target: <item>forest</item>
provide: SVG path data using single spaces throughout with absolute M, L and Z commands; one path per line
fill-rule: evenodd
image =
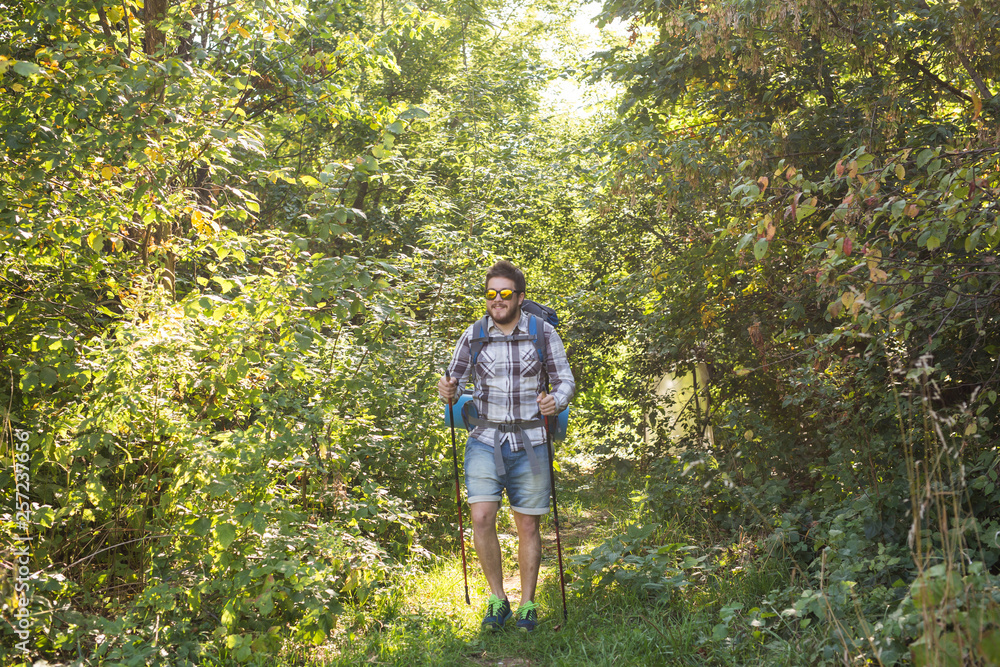
M 790 665 L 1000 666 L 1000 261 L 1000 3 L 995 0 L 613 0 L 590 4 L 533 0 L 0 0 L 0 523 L 0 663 L 7 665 Z M 464 517 L 472 606 L 465 604 L 451 443 L 435 388 L 462 330 L 483 314 L 484 270 L 501 257 L 524 268 L 530 298 L 555 308 L 577 384 L 568 437 L 555 448 L 567 615 L 564 620 L 552 516 L 544 521 L 539 627 L 532 635 L 480 633 L 480 603 L 487 594 Z M 513 521 L 504 509 L 499 524 L 506 572 L 517 562 Z M 692 394 L 657 390 L 662 378 L 705 377 Z

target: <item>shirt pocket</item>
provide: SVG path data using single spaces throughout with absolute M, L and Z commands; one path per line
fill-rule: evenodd
M 480 351 L 475 368 L 476 374 L 483 379 L 491 379 L 496 376 L 496 367 L 497 363 L 495 353 L 486 346 Z
M 521 373 L 523 377 L 534 377 L 539 375 L 542 365 L 538 357 L 537 351 L 533 346 L 522 351 L 521 356 Z

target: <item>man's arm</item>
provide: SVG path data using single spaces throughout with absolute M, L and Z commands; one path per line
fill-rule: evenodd
M 470 376 L 471 368 L 470 343 L 473 327 L 469 326 L 459 339 L 451 361 L 448 366 L 447 373 L 450 378 L 450 382 L 445 376 L 439 380 L 438 387 L 439 397 L 445 402 L 454 399 L 459 387 L 464 387 Z
M 565 349 L 560 337 L 553 327 L 546 326 L 546 343 L 548 350 L 546 357 L 546 368 L 551 386 L 551 396 L 555 398 L 556 406 L 556 413 L 560 412 L 568 406 L 575 393 L 575 379 L 569 364 Z

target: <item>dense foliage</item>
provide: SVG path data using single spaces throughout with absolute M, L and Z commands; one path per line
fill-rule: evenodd
M 770 597 L 797 617 L 836 620 L 837 630 L 817 640 L 828 658 L 842 651 L 888 664 L 911 657 L 918 664 L 996 659 L 997 608 L 994 602 L 998 558 L 997 465 L 997 271 L 1000 123 L 996 6 L 989 3 L 763 3 L 607 3 L 602 20 L 620 17 L 632 22 L 633 42 L 600 54 L 592 76 L 617 78 L 629 85 L 619 109 L 625 120 L 610 127 L 605 229 L 615 237 L 627 228 L 648 254 L 624 279 L 629 293 L 642 295 L 641 311 L 621 325 L 635 336 L 633 382 L 703 361 L 712 367 L 711 410 L 697 415 L 714 437 L 685 445 L 689 465 L 677 467 L 672 458 L 654 464 L 653 515 L 678 513 L 677 477 L 697 476 L 709 491 L 697 495 L 720 527 L 761 530 L 805 578 Z M 921 587 L 947 572 L 965 582 L 956 590 L 921 598 Z M 987 614 L 963 626 L 954 614 Z M 787 619 L 777 618 L 758 627 L 781 627 Z M 803 603 L 821 592 L 819 607 Z
M 1000 238 L 1000 6 L 983 2 L 606 2 L 598 23 L 624 19 L 628 33 L 581 63 L 568 22 L 577 8 L 544 1 L 394 5 L 383 2 L 37 2 L 21 0 L 0 12 L 0 222 L 0 413 L 3 417 L 4 561 L 12 564 L 30 534 L 30 644 L 39 657 L 110 664 L 246 662 L 345 639 L 344 610 L 375 609 L 412 575 L 449 558 L 455 534 L 449 445 L 431 390 L 460 330 L 475 317 L 483 267 L 502 255 L 525 267 L 532 296 L 557 307 L 579 385 L 570 452 L 597 460 L 603 476 L 640 477 L 644 487 L 619 498 L 635 505 L 618 534 L 572 559 L 573 595 L 591 601 L 613 586 L 628 590 L 665 619 L 710 597 L 714 624 L 698 634 L 696 651 L 724 665 L 761 655 L 814 656 L 815 664 L 1000 664 L 1000 466 L 996 443 L 1000 301 L 996 248 Z M 622 94 L 590 115 L 550 112 L 543 93 L 550 79 L 573 72 L 621 86 Z M 674 407 L 692 413 L 690 434 L 678 440 L 653 387 L 664 373 L 689 374 L 698 363 L 712 371 L 705 394 Z M 708 592 L 752 578 L 747 605 Z M 13 564 L 2 580 L 5 619 L 18 609 Z M 4 626 L 3 656 L 18 660 L 16 633 Z M 26 480 L 30 507 L 18 518 L 15 497 Z
M 19 524 L 13 508 L 15 469 L 4 466 L 6 551 L 13 554 L 20 525 L 31 538 L 30 645 L 41 654 L 143 664 L 160 660 L 237 660 L 277 651 L 283 642 L 323 643 L 346 603 L 361 603 L 426 559 L 454 518 L 439 516 L 450 470 L 429 394 L 460 327 L 474 315 L 464 297 L 476 289 L 488 252 L 468 231 L 465 216 L 488 201 L 467 156 L 472 142 L 512 143 L 533 107 L 540 75 L 530 73 L 531 40 L 548 29 L 530 16 L 507 35 L 488 34 L 489 17 L 503 6 L 417 8 L 353 3 L 21 3 L 4 6 L 0 63 L 4 157 L 0 206 L 3 296 L 2 399 L 8 457 L 20 432 L 29 432 L 29 522 Z M 4 609 L 15 613 L 14 578 L 6 578 Z M 6 654 L 14 658 L 14 632 L 4 628 Z M 518 189 L 518 183 L 504 181 L 489 196 Z M 493 63 L 507 62 L 512 76 L 495 75 Z

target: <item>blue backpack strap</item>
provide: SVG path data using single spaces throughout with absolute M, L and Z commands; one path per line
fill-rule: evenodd
M 473 335 L 470 341 L 470 347 L 471 367 L 475 367 L 480 353 L 482 349 L 489 340 L 487 325 L 487 317 L 485 316 L 474 324 Z
M 540 336 L 538 332 L 538 327 L 536 315 L 531 315 L 529 319 L 528 329 L 540 361 L 544 367 L 545 363 L 544 338 L 544 334 Z

